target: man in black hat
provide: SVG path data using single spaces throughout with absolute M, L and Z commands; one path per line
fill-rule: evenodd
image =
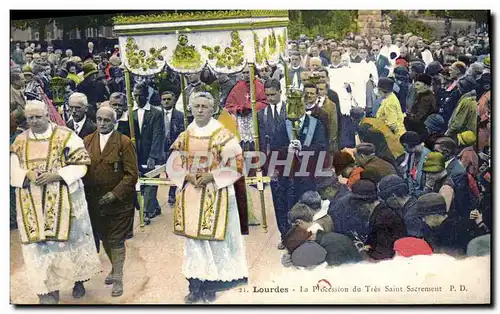
M 356 146 L 356 151 L 355 156 L 356 164 L 361 167 L 365 170 L 371 170 L 378 174 L 379 178 L 392 174 L 397 174 L 397 172 L 393 165 L 387 161 L 380 158 L 375 155 L 375 145 L 371 143 L 362 143 Z M 378 181 L 374 183 L 378 183 Z
M 376 113 L 376 118 L 382 120 L 396 136 L 401 136 L 405 131 L 404 122 L 404 118 L 400 103 L 397 97 L 393 91 L 394 85 L 394 81 L 389 78 L 380 78 L 377 85 L 378 89 L 378 93 L 382 99 L 380 107 Z
M 429 75 L 425 74 L 418 74 L 414 86 L 416 93 L 416 97 L 414 105 L 413 105 L 405 118 L 405 126 L 407 130 L 419 132 L 425 129 L 424 123 L 428 116 L 434 113 L 438 113 L 438 108 L 436 104 L 436 99 L 434 94 L 432 90 L 432 79 Z

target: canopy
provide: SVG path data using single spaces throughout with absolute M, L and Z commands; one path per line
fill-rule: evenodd
M 281 57 L 285 57 L 287 53 L 287 40 L 288 10 L 242 10 L 240 11 L 227 11 L 154 15 L 150 16 L 120 16 L 115 18 L 114 32 L 118 35 L 122 62 L 131 72 L 137 75 L 150 75 L 158 73 L 167 65 L 177 72 L 184 73 L 193 73 L 201 71 L 207 64 L 216 71 L 222 73 L 233 73 L 241 71 L 247 63 L 254 63 L 257 67 L 265 65 L 266 61 L 277 63 Z

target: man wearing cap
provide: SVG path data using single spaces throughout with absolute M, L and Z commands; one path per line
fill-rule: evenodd
M 430 150 L 422 145 L 422 140 L 420 135 L 412 131 L 408 131 L 399 138 L 406 151 L 404 161 L 399 165 L 403 170 L 403 177 L 406 181 L 408 185 L 410 194 L 415 195 L 417 191 L 424 189 L 422 178 L 423 174 L 423 166 L 425 158 L 430 152 Z
M 379 95 L 383 98 L 381 105 L 376 114 L 376 118 L 382 120 L 396 136 L 401 136 L 405 131 L 404 122 L 403 124 L 404 118 L 399 101 L 393 91 L 394 83 L 392 79 L 381 77 L 378 82 L 378 89 Z
M 416 93 L 416 97 L 415 102 L 409 111 L 405 119 L 405 126 L 407 130 L 414 131 L 419 131 L 424 127 L 424 123 L 428 116 L 434 113 L 438 113 L 438 108 L 436 104 L 436 99 L 434 94 L 432 90 L 432 79 L 429 75 L 425 74 L 418 74 L 414 86 Z
M 423 180 L 423 191 L 417 191 L 416 195 L 420 196 L 426 193 L 435 192 L 441 194 L 444 198 L 446 202 L 446 211 L 448 212 L 452 209 L 453 201 L 455 198 L 455 185 L 450 175 L 445 168 L 445 158 L 442 153 L 434 152 L 430 152 L 426 157 L 424 161 L 423 168 L 424 173 Z
M 380 158 L 375 155 L 375 146 L 371 143 L 362 143 L 356 146 L 355 160 L 357 165 L 361 167 L 365 170 L 371 170 L 376 172 L 381 178 L 387 175 L 393 174 L 397 174 L 397 172 L 393 165 L 387 161 Z

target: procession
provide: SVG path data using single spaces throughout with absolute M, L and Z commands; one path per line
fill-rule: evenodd
M 430 37 L 409 33 L 396 33 L 380 21 L 378 31 L 373 33 L 373 19 L 341 37 L 291 35 L 289 10 L 237 10 L 145 15 L 116 15 L 113 19 L 114 44 L 106 47 L 89 42 L 80 52 L 62 42 L 11 42 L 10 79 L 10 156 L 11 304 L 245 304 L 244 292 L 252 291 L 255 299 L 270 291 L 289 292 L 283 282 L 273 280 L 268 292 L 265 287 L 271 273 L 286 280 L 310 274 L 342 273 L 342 269 L 385 274 L 407 260 L 425 267 L 443 259 L 442 269 L 479 258 L 489 265 L 492 224 L 491 113 L 490 35 L 487 30 L 469 28 Z M 296 302 L 284 301 L 257 299 L 253 302 Z

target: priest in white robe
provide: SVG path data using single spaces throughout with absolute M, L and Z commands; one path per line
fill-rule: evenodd
M 29 129 L 20 134 L 11 146 L 10 153 L 11 176 L 10 185 L 16 188 L 16 198 L 17 220 L 22 246 L 22 252 L 31 289 L 38 295 L 41 304 L 57 304 L 59 300 L 59 290 L 73 287 L 73 297 L 80 298 L 86 294 L 83 283 L 102 270 L 96 249 L 81 177 L 85 175 L 90 159 L 82 140 L 70 129 L 49 122 L 47 105 L 39 101 L 27 101 L 25 112 Z
M 174 233 L 185 237 L 183 273 L 189 282 L 189 293 L 185 299 L 186 303 L 211 302 L 215 300 L 216 292 L 232 288 L 248 282 L 248 268 L 244 243 L 240 228 L 239 216 L 233 184 L 241 177 L 243 168 L 243 153 L 238 141 L 230 131 L 212 117 L 214 106 L 214 98 L 207 92 L 198 92 L 193 95 L 191 104 L 194 120 L 172 145 L 172 152 L 167 163 L 167 175 L 178 187 L 174 209 Z

